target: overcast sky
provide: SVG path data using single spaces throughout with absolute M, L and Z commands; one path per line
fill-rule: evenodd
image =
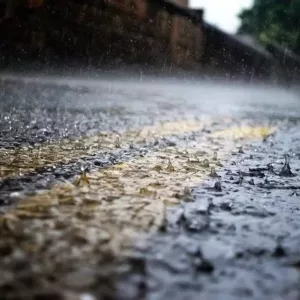
M 251 7 L 253 0 L 189 0 L 191 8 L 192 7 L 204 8 L 204 17 L 206 21 L 212 24 L 217 26 L 227 32 L 231 33 L 235 33 L 239 25 L 239 20 L 237 16 L 242 9 L 245 8 Z

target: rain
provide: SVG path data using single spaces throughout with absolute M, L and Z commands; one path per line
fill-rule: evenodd
M 300 196 L 300 107 L 299 103 L 300 55 L 300 1 L 246 1 L 227 2 L 224 12 L 219 1 L 155 0 L 116 1 L 112 0 L 79 1 L 33 0 L 29 1 L 3 0 L 0 4 L 1 43 L 0 55 L 0 299 L 60 299 L 64 300 L 143 299 L 299 299 Z M 231 11 L 235 5 L 239 13 Z

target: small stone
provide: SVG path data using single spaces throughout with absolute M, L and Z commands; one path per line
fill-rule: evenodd
M 222 192 L 222 187 L 220 182 L 219 181 L 215 183 L 214 188 L 216 191 L 221 192 Z
M 221 209 L 227 211 L 231 211 L 232 209 L 232 207 L 231 203 L 225 202 L 226 203 L 222 203 L 220 206 Z
M 282 257 L 286 255 L 286 251 L 284 249 L 281 245 L 277 245 L 273 253 L 273 256 L 276 257 Z
M 95 160 L 94 163 L 95 166 L 102 166 L 103 164 L 101 161 L 97 160 Z
M 251 179 L 249 182 L 250 185 L 255 185 L 254 180 L 255 179 Z
M 11 201 L 16 202 L 14 201 L 19 201 L 22 197 L 23 196 L 21 192 L 14 192 L 10 193 L 9 197 Z
M 214 267 L 212 263 L 207 260 L 206 260 L 202 258 L 196 258 L 194 262 L 194 264 L 196 268 L 197 271 L 205 273 L 212 273 L 214 271 Z
M 237 259 L 243 258 L 244 257 L 244 253 L 239 251 L 239 252 L 236 253 L 235 256 Z
M 175 147 L 176 145 L 176 143 L 167 139 L 164 139 L 164 141 L 166 145 L 166 146 L 171 147 Z
M 242 147 L 239 147 L 238 152 L 238 153 L 243 154 L 244 154 L 244 151 Z

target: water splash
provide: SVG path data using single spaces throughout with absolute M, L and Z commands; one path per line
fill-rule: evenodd
M 170 172 L 174 172 L 175 170 L 174 166 L 172 164 L 170 158 L 168 164 L 168 165 L 166 169 L 166 171 Z
M 201 163 L 201 166 L 205 168 L 209 168 L 210 165 L 208 159 L 204 159 Z
M 216 172 L 216 171 L 214 167 L 212 167 L 211 170 L 210 174 L 208 175 L 213 178 L 218 178 L 222 176 L 219 176 Z
M 295 175 L 291 172 L 291 168 L 289 162 L 290 164 L 290 158 L 289 154 L 285 154 L 284 156 L 285 160 L 285 163 L 279 174 L 280 176 L 287 177 L 293 176 Z
M 218 156 L 216 150 L 213 155 L 213 156 L 212 160 L 217 161 L 218 160 Z
M 242 146 L 238 148 L 238 153 L 243 154 L 244 154 L 244 151 Z
M 74 183 L 76 186 L 89 185 L 90 183 L 89 179 L 87 175 L 86 169 L 82 168 L 81 169 L 81 175 L 76 179 Z

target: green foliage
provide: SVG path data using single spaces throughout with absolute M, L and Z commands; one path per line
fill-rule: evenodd
M 255 0 L 252 8 L 243 10 L 238 17 L 241 19 L 241 25 L 238 32 L 242 34 L 250 34 L 260 40 L 261 42 L 266 43 L 269 41 L 274 41 L 296 52 L 300 53 L 300 0 Z

